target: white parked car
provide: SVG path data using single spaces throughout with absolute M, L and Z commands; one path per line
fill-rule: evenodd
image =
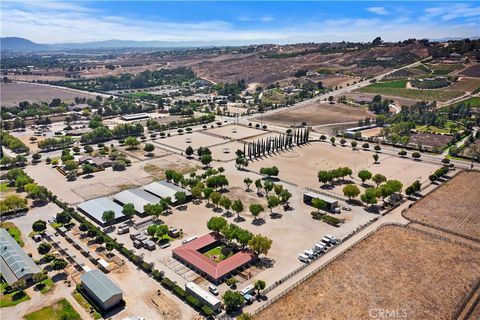
M 330 242 L 332 244 L 337 244 L 338 242 L 338 240 L 333 236 L 328 234 L 324 236 L 326 237 L 324 238 L 327 238 Z
M 215 295 L 219 295 L 219 291 L 218 290 L 215 286 L 211 285 L 208 288 L 211 293 Z

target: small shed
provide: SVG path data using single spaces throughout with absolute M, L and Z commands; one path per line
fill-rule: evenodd
M 123 294 L 119 287 L 100 270 L 96 269 L 87 272 L 81 276 L 81 286 L 85 293 L 103 310 L 109 310 L 121 303 L 123 299 Z

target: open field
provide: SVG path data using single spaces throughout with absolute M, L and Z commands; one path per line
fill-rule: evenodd
M 480 172 L 473 171 L 471 172 L 462 172 L 457 175 L 451 180 L 447 182 L 427 197 L 423 198 L 407 211 L 405 215 L 408 218 L 452 231 L 456 233 L 469 236 L 480 240 L 480 217 L 479 213 L 480 203 L 480 191 L 477 184 L 480 180 Z
M 367 138 L 372 137 L 376 137 L 381 135 L 383 131 L 383 128 L 379 127 L 375 127 L 375 128 L 363 130 L 359 132 L 361 132 L 361 136 Z
M 277 112 L 270 115 L 263 116 L 262 119 L 264 122 L 288 126 L 296 124 L 298 125 L 305 121 L 310 126 L 315 126 L 346 122 L 356 122 L 356 121 L 375 116 L 362 107 L 353 107 L 341 104 L 334 104 L 315 102 L 304 107 L 293 110 L 288 110 L 288 108 L 283 111 Z
M 454 83 L 448 87 L 448 90 L 455 90 L 469 92 L 469 93 L 474 91 L 479 88 L 480 88 L 480 79 L 468 78 L 461 78 L 460 80 Z
M 28 166 L 25 170 L 38 184 L 46 186 L 63 201 L 74 204 L 90 199 L 107 195 L 122 191 L 127 188 L 146 185 L 154 180 L 163 179 L 165 170 L 169 169 L 173 169 L 184 173 L 195 169 L 198 163 L 194 163 L 179 155 L 172 154 L 166 156 L 143 161 L 133 161 L 132 165 L 123 171 L 112 171 L 111 167 L 103 171 L 97 172 L 90 177 L 80 177 L 76 180 L 72 182 L 67 181 L 63 175 L 53 168 L 43 162 L 35 166 Z
M 234 141 L 224 144 L 220 145 L 209 148 L 211 150 L 213 159 L 222 161 L 233 160 L 237 157 L 235 153 L 238 149 L 243 150 L 243 143 L 235 141 Z M 228 152 L 224 152 L 227 151 L 228 149 Z
M 472 66 L 467 68 L 462 71 L 461 70 L 461 75 L 462 75 L 470 77 L 480 77 L 480 64 L 476 64 Z
M 223 139 L 227 138 L 228 139 L 238 140 L 260 135 L 265 134 L 266 131 L 248 127 L 236 125 L 229 125 L 205 130 L 206 133 L 215 135 Z
M 218 144 L 228 142 L 227 139 L 201 133 L 202 132 L 194 132 L 188 134 L 176 135 L 168 137 L 161 139 L 157 139 L 153 144 L 164 145 L 177 149 L 184 152 L 189 145 L 194 149 L 198 149 L 200 147 L 207 147 Z
M 273 319 L 369 319 L 379 309 L 396 311 L 407 319 L 454 319 L 462 300 L 479 280 L 480 252 L 442 240 L 430 236 L 408 228 L 392 226 L 382 228 L 347 252 L 256 316 L 256 319 L 268 320 Z
M 454 98 L 462 96 L 464 93 L 463 91 L 435 90 L 422 90 L 412 89 L 393 87 L 380 87 L 368 86 L 360 89 L 359 88 L 359 92 L 377 94 L 389 96 L 395 96 L 412 99 L 429 101 L 433 101 L 433 100 L 442 102 L 450 100 Z
M 281 153 L 277 156 L 262 159 L 251 162 L 248 168 L 258 172 L 263 167 L 267 167 L 275 165 L 279 168 L 279 178 L 295 183 L 302 187 L 308 187 L 316 189 L 320 188 L 321 184 L 318 180 L 317 174 L 319 170 L 329 170 L 347 166 L 353 170 L 353 182 L 360 186 L 361 181 L 357 177 L 357 173 L 361 170 L 366 169 L 375 174 L 379 173 L 387 177 L 387 179 L 396 179 L 401 181 L 406 187 L 418 179 L 422 181 L 426 180 L 431 173 L 437 169 L 437 166 L 425 163 L 379 154 L 379 164 L 373 164 L 372 152 L 355 151 L 348 147 L 332 146 L 328 143 L 315 142 L 315 143 L 297 148 L 291 151 Z M 331 192 L 343 195 L 342 189 L 344 184 L 334 186 L 330 191 Z
M 411 133 L 410 138 L 409 144 L 427 146 L 434 148 L 442 149 L 452 140 L 452 136 L 448 135 L 444 135 L 424 132 L 417 133 Z
M 38 102 L 49 102 L 55 98 L 59 98 L 64 101 L 70 102 L 74 100 L 75 97 L 86 98 L 92 98 L 96 97 L 92 94 L 76 92 L 72 90 L 58 88 L 28 83 L 1 83 L 2 99 L 2 106 L 17 106 L 21 101 Z
M 39 310 L 26 315 L 25 318 L 27 320 L 61 320 L 65 319 L 72 320 L 80 320 L 81 318 L 80 316 L 66 299 L 63 299 L 50 306 L 45 307 Z
M 413 105 L 418 101 L 414 99 L 413 99 L 398 97 L 387 96 L 392 100 L 393 100 L 395 104 L 399 107 L 405 105 L 409 106 Z M 371 94 L 356 92 L 351 92 L 344 95 L 349 99 L 356 100 L 354 99 L 361 98 L 367 98 L 371 101 L 375 95 L 376 94 Z M 386 98 L 386 96 L 382 95 L 382 98 Z

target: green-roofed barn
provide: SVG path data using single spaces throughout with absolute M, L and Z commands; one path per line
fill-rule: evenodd
M 8 285 L 11 285 L 19 280 L 29 280 L 36 274 L 42 272 L 32 259 L 26 254 L 13 237 L 11 237 L 7 230 L 3 228 L 0 228 L 0 270 L 2 278 L 6 281 Z
M 81 276 L 81 285 L 83 290 L 97 305 L 99 307 L 104 310 L 109 310 L 121 303 L 123 299 L 123 294 L 120 288 L 113 282 L 99 269 L 95 269 L 87 272 Z

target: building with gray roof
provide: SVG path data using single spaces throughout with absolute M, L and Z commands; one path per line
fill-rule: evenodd
M 9 286 L 19 280 L 27 280 L 31 279 L 33 275 L 41 272 L 40 268 L 35 263 L 31 257 L 26 254 L 15 240 L 8 232 L 5 228 L 0 228 L 0 251 L 1 255 L 0 264 L 1 275 Z
M 121 303 L 123 299 L 123 294 L 120 288 L 112 281 L 99 269 L 95 269 L 87 272 L 80 277 L 81 283 L 82 288 L 87 295 L 97 304 L 97 306 L 104 310 L 109 310 Z
M 134 204 L 135 209 L 139 215 L 143 216 L 145 212 L 144 211 L 144 206 L 147 204 L 154 204 L 159 202 L 160 198 L 142 189 L 131 189 L 129 190 L 125 190 L 113 196 L 113 200 L 123 205 L 130 203 Z
M 191 197 L 191 193 L 188 190 L 176 185 L 164 180 L 148 184 L 145 188 L 146 191 L 156 196 L 161 198 L 165 198 L 170 197 L 172 202 L 174 204 L 178 201 L 175 197 L 175 192 L 183 192 L 187 195 L 187 199 Z
M 122 207 L 118 204 L 107 198 L 103 197 L 86 201 L 78 205 L 77 208 L 97 223 L 102 226 L 106 225 L 102 218 L 104 212 L 110 210 L 115 213 L 115 217 L 113 223 L 117 223 L 126 220 L 127 218 L 122 212 Z

